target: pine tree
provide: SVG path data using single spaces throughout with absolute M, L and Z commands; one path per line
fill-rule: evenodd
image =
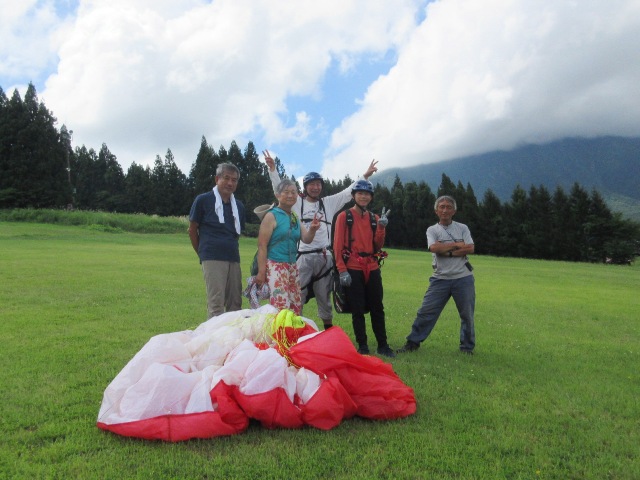
M 220 162 L 218 154 L 208 144 L 206 138 L 202 136 L 200 148 L 195 161 L 191 169 L 189 176 L 189 182 L 193 196 L 209 191 L 215 186 L 215 179 L 216 165 Z
M 10 177 L 12 169 L 11 155 L 10 157 L 13 142 L 13 130 L 14 126 L 11 120 L 9 102 L 3 90 L 0 86 L 0 207 L 4 206 L 9 207 L 13 205 L 15 196 L 17 191 L 13 185 Z
M 94 149 L 87 149 L 84 145 L 81 147 L 77 147 L 71 158 L 71 180 L 74 187 L 76 207 L 80 209 L 97 209 L 97 198 L 96 193 L 101 185 L 98 185 L 98 178 L 100 177 L 97 167 L 97 155 Z
M 118 162 L 116 157 L 109 149 L 104 142 L 98 154 L 98 167 L 102 176 L 100 183 L 102 188 L 99 193 L 100 197 L 98 203 L 99 209 L 109 211 L 126 211 L 125 180 L 122 168 Z
M 606 263 L 630 265 L 636 256 L 640 255 L 640 224 L 635 222 L 627 221 L 623 220 L 621 213 L 615 213 L 608 223 L 608 227 L 611 233 L 609 237 L 602 245 Z
M 73 152 L 71 144 L 71 140 L 73 132 L 68 130 L 66 125 L 62 124 L 60 131 L 60 141 L 61 147 L 63 151 L 66 163 L 67 180 L 68 180 L 70 196 L 69 197 L 67 207 L 69 209 L 73 209 L 75 201 L 74 199 L 73 190 L 71 179 L 71 159 Z
M 32 207 L 37 208 L 66 206 L 69 200 L 71 191 L 68 179 L 65 145 L 61 142 L 60 135 L 55 127 L 56 119 L 38 99 L 35 87 L 30 82 L 23 101 L 16 89 L 11 99 L 7 101 L 3 91 L 0 97 L 2 108 L 2 120 L 0 124 L 2 131 L 2 139 L 0 149 L 0 206 L 11 207 Z
M 606 205 L 601 195 L 596 190 L 592 190 L 589 200 L 588 213 L 584 225 L 588 246 L 586 254 L 587 260 L 593 262 L 605 262 L 608 256 L 605 250 L 605 245 L 611 238 L 615 236 L 615 231 L 612 227 L 614 222 L 612 213 Z
M 551 209 L 552 213 L 547 238 L 551 245 L 552 255 L 552 259 L 559 260 L 571 260 L 574 255 L 572 251 L 575 247 L 571 241 L 571 233 L 568 229 L 568 223 L 570 216 L 570 209 L 567 195 L 561 186 L 557 186 L 552 198 L 552 205 Z
M 125 179 L 125 194 L 127 198 L 127 213 L 152 213 L 153 186 L 151 176 L 152 176 L 150 168 L 147 166 L 146 168 L 133 162 L 128 169 Z
M 238 198 L 241 198 L 245 205 L 247 213 L 247 221 L 253 223 L 257 223 L 259 219 L 251 213 L 255 207 L 267 203 L 271 203 L 275 200 L 271 183 L 267 170 L 268 168 L 266 164 L 260 161 L 259 155 L 255 148 L 253 143 L 249 142 L 244 152 L 242 165 L 245 173 L 241 176 L 237 191 Z
M 168 149 L 165 159 L 165 167 L 167 175 L 171 201 L 170 215 L 179 216 L 185 215 L 189 213 L 191 202 L 191 193 L 188 186 L 188 179 L 181 171 L 177 165 L 170 149 Z
M 527 257 L 543 259 L 552 257 L 551 244 L 548 238 L 548 227 L 552 216 L 551 209 L 551 197 L 547 189 L 542 185 L 538 188 L 531 186 L 529 192 L 526 222 Z
M 587 261 L 589 257 L 589 238 L 586 229 L 586 224 L 589 212 L 589 194 L 576 182 L 572 187 L 569 197 L 569 215 L 566 221 L 566 227 L 570 235 L 570 241 L 573 247 L 569 253 L 569 260 L 576 261 Z
M 240 171 L 240 177 L 241 179 L 247 175 L 247 167 L 244 163 L 244 157 L 241 150 L 235 141 L 232 141 L 228 150 L 226 158 L 223 162 L 234 164 Z M 222 162 L 222 155 L 220 155 Z
M 404 237 L 402 245 L 412 248 L 418 247 L 420 243 L 421 231 L 420 233 L 416 220 L 419 214 L 419 211 L 416 199 L 418 195 L 418 187 L 416 182 L 408 182 L 403 185 L 403 187 L 401 216 L 404 233 L 403 234 Z
M 437 193 L 437 197 L 444 196 L 442 195 L 447 195 L 451 196 L 455 198 L 456 192 L 456 186 L 448 176 L 444 172 L 441 178 L 441 182 L 438 189 Z M 456 203 L 458 200 L 456 198 Z
M 478 202 L 473 189 L 471 185 L 468 182 L 463 194 L 464 200 L 464 206 L 465 204 L 464 213 L 465 223 L 469 228 L 471 232 L 475 231 L 478 225 L 479 209 Z
M 504 235 L 505 225 L 503 214 L 503 207 L 497 195 L 490 189 L 486 190 L 482 201 L 479 207 L 478 224 L 472 232 L 476 253 L 488 254 L 500 256 L 506 255 L 501 246 L 501 240 Z
M 390 228 L 387 232 L 385 242 L 389 247 L 397 247 L 405 245 L 407 237 L 407 218 L 404 211 L 404 194 L 405 190 L 404 186 L 396 174 L 393 186 L 390 192 L 391 202 L 388 206 L 393 212 L 394 220 L 393 228 Z
M 503 234 L 500 239 L 503 252 L 508 256 L 524 256 L 527 250 L 526 233 L 527 194 L 518 184 L 512 194 L 510 202 L 504 205 L 503 210 L 506 230 L 508 235 Z
M 187 177 L 181 172 L 177 166 L 172 152 L 168 148 L 164 161 L 157 155 L 151 174 L 154 209 L 154 213 L 161 216 L 184 215 L 188 213 L 191 200 L 187 182 Z
M 418 195 L 416 200 L 417 208 L 416 228 L 418 233 L 418 241 L 416 247 L 423 248 L 427 246 L 426 235 L 427 228 L 438 221 L 434 208 L 436 197 L 429 186 L 424 182 L 420 182 L 418 185 Z

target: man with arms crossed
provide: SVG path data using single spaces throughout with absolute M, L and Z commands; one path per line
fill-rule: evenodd
M 434 273 L 429 280 L 430 284 L 415 318 L 411 332 L 406 338 L 406 344 L 396 352 L 400 353 L 415 351 L 430 334 L 449 299 L 453 296 L 461 321 L 459 350 L 463 353 L 472 354 L 475 346 L 474 314 L 475 304 L 475 291 L 474 278 L 471 265 L 466 255 L 474 253 L 474 244 L 468 226 L 452 220 L 457 208 L 455 200 L 449 196 L 440 196 L 435 203 L 435 212 L 439 219 L 438 223 L 428 228 L 427 233 L 428 249 L 432 252 Z

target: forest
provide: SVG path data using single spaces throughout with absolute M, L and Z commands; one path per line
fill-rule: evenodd
M 64 125 L 57 129 L 57 119 L 38 98 L 35 87 L 30 83 L 23 99 L 16 89 L 9 99 L 0 86 L 0 209 L 51 208 L 93 210 L 166 216 L 186 216 L 195 196 L 213 188 L 216 166 L 226 161 L 234 164 L 240 169 L 240 181 L 235 195 L 251 211 L 258 205 L 272 202 L 274 198 L 266 167 L 251 141 L 242 149 L 233 141 L 228 148 L 221 146 L 216 150 L 202 137 L 200 148 L 187 176 L 179 169 L 169 148 L 163 158 L 157 155 L 152 167 L 132 163 L 125 173 L 115 156 L 104 143 L 98 151 L 84 145 L 71 148 L 72 131 Z M 568 192 L 559 186 L 551 192 L 543 186 L 516 187 L 508 201 L 502 202 L 490 189 L 478 200 L 471 185 L 453 181 L 444 171 L 436 192 L 423 182 L 401 182 L 397 176 L 391 188 L 376 184 L 372 209 L 379 214 L 383 206 L 391 211 L 386 243 L 388 247 L 417 249 L 426 247 L 425 229 L 437 221 L 434 211 L 435 197 L 444 194 L 452 195 L 459 204 L 454 220 L 469 225 L 476 247 L 476 253 L 499 256 L 587 262 L 630 263 L 640 252 L 640 224 L 626 219 L 609 209 L 598 190 L 588 191 L 576 182 Z M 340 180 L 325 179 L 324 195 L 329 195 L 348 187 L 353 181 L 348 176 Z M 280 159 L 275 159 L 280 176 L 286 176 L 286 170 Z M 247 223 L 256 224 L 259 218 L 248 212 Z M 256 228 L 248 228 L 248 234 L 254 233 Z

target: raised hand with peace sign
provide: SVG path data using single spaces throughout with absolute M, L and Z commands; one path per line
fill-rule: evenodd
M 388 226 L 388 214 L 389 216 L 391 210 L 386 210 L 384 206 L 383 205 L 382 211 L 380 217 L 378 221 L 378 224 L 384 227 Z

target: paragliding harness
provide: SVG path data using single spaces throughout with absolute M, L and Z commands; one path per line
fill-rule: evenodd
M 308 284 L 301 287 L 302 291 L 306 290 L 307 292 L 305 300 L 305 305 L 310 299 L 315 297 L 313 286 L 315 282 L 331 274 L 331 268 L 327 268 L 326 270 L 319 273 L 318 275 L 314 276 L 310 279 Z M 326 256 L 328 253 L 333 255 L 331 243 L 329 243 L 329 246 L 325 248 L 320 248 L 312 250 L 297 251 L 297 260 L 301 255 L 315 253 L 322 253 Z M 329 233 L 332 223 L 326 220 L 327 216 L 325 207 L 322 199 L 319 199 L 319 206 L 323 213 L 323 220 L 320 220 L 328 225 L 327 234 L 329 242 L 331 241 Z M 300 214 L 301 221 L 304 221 L 303 214 L 304 216 L 304 197 L 301 206 L 301 216 Z
M 351 313 L 351 309 L 345 287 L 340 284 L 340 275 L 336 265 L 334 256 L 334 266 L 332 270 L 332 295 L 334 307 L 337 313 Z M 387 252 L 380 249 L 376 250 L 375 243 L 375 236 L 377 228 L 377 221 L 373 213 L 369 211 L 369 218 L 372 231 L 373 254 L 358 252 L 359 257 L 374 257 L 380 267 L 384 264 L 384 259 L 388 256 Z M 352 232 L 352 228 L 354 221 L 351 209 L 345 210 L 346 224 L 348 228 L 348 243 L 342 250 L 341 254 L 344 262 L 346 264 L 351 255 Z M 366 305 L 364 313 L 368 313 L 369 309 Z

